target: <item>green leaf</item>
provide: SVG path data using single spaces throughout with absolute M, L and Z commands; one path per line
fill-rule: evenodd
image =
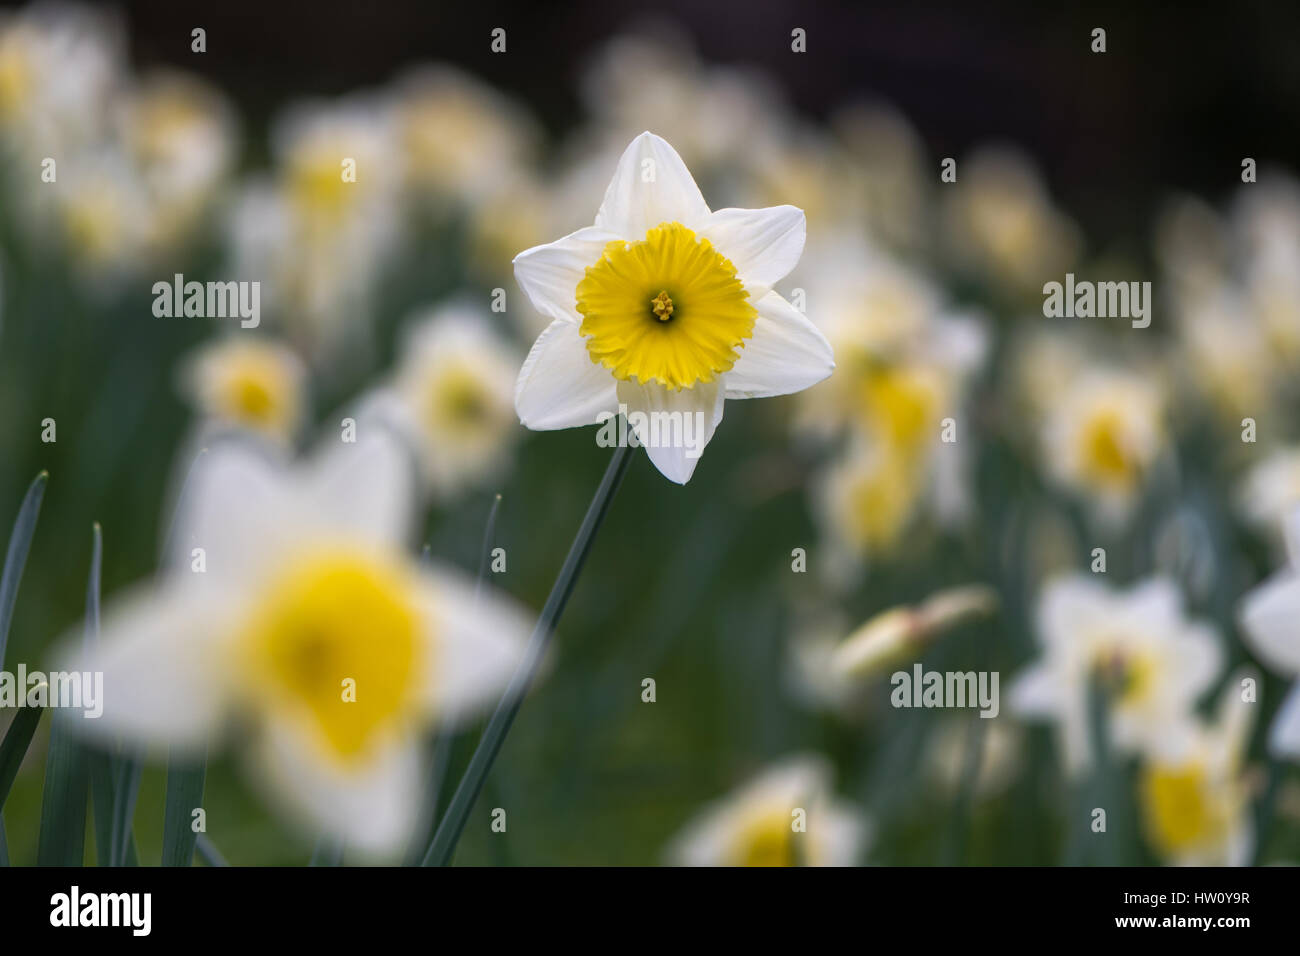
M 97 865 L 103 867 L 113 865 L 111 853 L 112 846 L 114 794 L 114 760 L 108 752 L 96 750 L 89 753 L 89 767 L 95 832 Z
M 0 666 L 3 666 L 8 636 L 19 585 L 27 559 L 48 476 L 47 472 L 41 471 L 30 485 L 22 503 L 9 540 L 3 573 L 0 577 Z
M 47 755 L 38 851 L 38 866 L 79 866 L 84 862 L 86 810 L 90 783 L 91 753 L 77 739 L 69 721 L 84 719 L 73 712 L 56 712 L 52 717 L 50 741 Z M 98 632 L 99 595 L 102 561 L 102 531 L 97 522 L 92 529 L 92 553 L 87 585 L 85 634 L 84 642 L 88 645 Z
M 129 756 L 114 760 L 112 824 L 110 840 L 110 865 L 117 866 L 136 865 L 131 859 L 134 854 L 132 835 L 132 824 L 141 776 L 141 766 L 137 760 Z
M 208 837 L 204 834 L 199 833 L 196 840 L 196 849 L 201 858 L 211 867 L 225 867 L 230 865 Z
M 507 734 L 532 684 L 559 619 L 575 586 L 593 542 L 631 461 L 631 446 L 623 445 L 615 451 L 556 579 L 516 672 L 491 718 L 460 781 L 423 861 L 424 866 L 448 866 L 470 814 Z
M 169 760 L 164 821 L 164 837 L 162 859 L 162 866 L 191 866 L 198 834 L 193 830 L 192 819 L 193 810 L 201 807 L 206 773 L 206 757 L 188 761 L 174 758 Z
M 23 706 L 19 708 L 0 746 L 0 809 L 3 807 L 31 741 L 44 709 L 40 707 Z

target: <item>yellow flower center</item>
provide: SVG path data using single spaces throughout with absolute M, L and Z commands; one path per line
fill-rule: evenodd
M 295 383 L 277 357 L 254 348 L 233 350 L 225 355 L 215 365 L 208 394 L 209 412 L 221 419 L 258 430 L 274 432 L 286 431 L 292 428 L 298 413 Z
M 1155 766 L 1146 768 L 1143 773 L 1141 789 L 1142 801 L 1148 832 L 1157 849 L 1166 854 L 1182 852 L 1218 842 L 1226 834 L 1231 814 L 1221 800 L 1217 800 L 1202 764 L 1192 764 L 1171 767 Z
M 1107 411 L 1097 415 L 1086 424 L 1082 434 L 1084 471 L 1089 478 L 1103 485 L 1129 487 L 1136 481 L 1139 465 L 1127 451 L 1124 435 L 1124 424 L 1120 412 Z
M 302 149 L 292 156 L 288 165 L 288 194 L 310 237 L 316 229 L 335 228 L 352 209 L 358 185 L 343 178 L 342 160 L 347 151 L 340 149 L 337 153 L 322 147 Z
M 399 729 L 412 714 L 421 680 L 422 659 L 421 617 L 413 599 L 412 584 L 401 566 L 356 551 L 328 550 L 311 553 L 294 562 L 270 582 L 243 631 L 241 644 L 253 674 L 268 684 L 258 702 L 283 703 L 315 730 L 323 750 L 342 763 L 361 757 L 388 734 Z
M 923 487 L 909 457 L 886 448 L 880 458 L 851 475 L 848 482 L 843 531 L 855 547 L 865 550 L 888 549 L 896 543 L 913 515 L 919 490 Z
M 1097 654 L 1094 665 L 1101 678 L 1114 693 L 1118 704 L 1123 707 L 1139 706 L 1150 697 L 1157 685 L 1158 677 L 1158 664 L 1149 654 L 1131 654 L 1109 648 Z
M 429 425 L 436 430 L 445 429 L 457 432 L 476 432 L 489 424 L 494 416 L 494 403 L 481 378 L 468 368 L 456 368 L 437 377 L 432 384 L 428 408 Z
M 5 118 L 15 115 L 27 104 L 31 87 L 31 72 L 23 51 L 18 42 L 0 44 L 0 118 Z
M 800 864 L 800 850 L 795 841 L 797 836 L 792 827 L 792 818 L 785 807 L 756 814 L 741 826 L 732 850 L 732 857 L 736 865 L 748 867 L 792 867 Z
M 673 221 L 650 229 L 643 241 L 610 241 L 600 259 L 586 270 L 576 289 L 577 311 L 584 317 L 580 327 L 593 362 L 606 366 L 620 381 L 634 378 L 643 385 L 653 381 L 677 390 L 710 381 L 733 367 L 745 342 L 752 334 L 757 313 L 731 262 L 687 227 Z
M 866 374 L 862 387 L 862 393 L 867 415 L 877 432 L 901 452 L 908 453 L 916 450 L 938 436 L 936 411 L 940 400 L 938 382 L 924 368 L 896 367 L 876 368 Z

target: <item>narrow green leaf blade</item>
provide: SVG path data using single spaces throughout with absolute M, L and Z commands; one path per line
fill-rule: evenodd
M 0 576 L 0 666 L 3 666 L 8 636 L 19 585 L 24 570 L 49 473 L 43 471 L 38 474 L 29 487 L 20 508 L 9 539 L 3 572 Z
M 163 866 L 191 866 L 198 834 L 193 828 L 193 811 L 201 806 L 206 776 L 206 758 L 186 760 L 174 758 L 169 760 L 164 821 L 164 842 L 161 862 Z
M 24 706 L 19 708 L 0 746 L 0 809 L 3 806 L 27 751 L 43 712 L 44 708 Z

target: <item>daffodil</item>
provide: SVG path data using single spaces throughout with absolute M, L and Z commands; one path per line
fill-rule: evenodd
M 184 74 L 160 73 L 147 77 L 118 102 L 115 114 L 123 146 L 137 168 L 150 200 L 150 244 L 156 252 L 165 252 L 188 237 L 230 170 L 236 153 L 235 122 L 231 110 L 218 91 L 195 78 Z
M 1060 485 L 1085 497 L 1103 521 L 1117 523 L 1127 517 L 1158 460 L 1168 447 L 1165 397 L 1159 382 L 1148 375 L 1125 369 L 1096 367 L 1064 386 L 1045 415 L 1042 427 L 1042 449 L 1045 466 Z
M 175 552 L 159 580 L 108 606 L 98 650 L 77 653 L 79 669 L 104 672 L 103 716 L 81 729 L 139 744 L 198 750 L 224 729 L 231 731 L 260 782 L 295 820 L 367 851 L 389 851 L 410 835 L 421 806 L 423 735 L 429 722 L 451 721 L 496 698 L 514 669 L 530 623 L 504 599 L 445 568 L 418 563 L 402 547 L 413 518 L 413 478 L 402 444 L 376 428 L 354 443 L 341 442 L 304 466 L 274 467 L 241 443 L 217 444 L 194 468 L 176 519 Z
M 1038 605 L 1037 628 L 1043 652 L 1039 661 L 1019 676 L 1011 691 L 1011 708 L 1022 715 L 1051 720 L 1060 727 L 1066 768 L 1074 773 L 1086 767 L 1091 761 L 1089 698 L 1091 688 L 1097 685 L 1108 700 L 1106 733 L 1120 749 L 1130 754 L 1158 741 L 1167 729 L 1186 716 L 1219 673 L 1223 654 L 1216 633 L 1209 625 L 1186 618 L 1178 589 L 1166 579 L 1150 579 L 1126 592 L 1116 592 L 1087 577 L 1073 576 L 1052 581 L 1046 588 Z
M 1144 828 L 1152 848 L 1165 860 L 1180 865 L 1220 866 L 1248 864 L 1254 841 L 1249 788 L 1242 768 L 1254 717 L 1256 704 L 1243 698 L 1243 682 L 1256 676 L 1247 670 L 1232 676 L 1225 685 L 1216 718 L 1212 724 L 1190 718 L 1169 729 L 1146 756 L 1140 772 L 1138 790 Z
M 814 755 L 800 755 L 781 760 L 731 795 L 704 809 L 673 841 L 666 856 L 676 865 L 699 866 L 850 866 L 859 864 L 871 830 L 865 816 L 855 806 L 834 797 L 830 767 L 825 759 Z
M 369 415 L 384 416 L 407 436 L 418 457 L 427 488 L 445 498 L 496 473 L 505 463 L 519 431 L 509 396 L 517 370 L 516 352 L 493 330 L 485 315 L 467 302 L 454 302 L 419 317 L 404 341 L 400 362 L 391 382 L 377 388 L 363 403 L 362 420 Z
M 722 417 L 724 400 L 779 395 L 799 391 L 829 376 L 834 366 L 830 345 L 813 324 L 772 288 L 798 261 L 805 239 L 804 215 L 794 207 L 710 210 L 682 160 L 666 141 L 648 132 L 637 137 L 623 153 L 593 225 L 546 245 L 527 250 L 515 258 L 516 279 L 537 309 L 552 320 L 533 347 L 520 372 L 515 393 L 516 412 L 527 427 L 544 430 L 590 425 L 621 408 L 641 413 L 632 424 L 655 466 L 670 480 L 685 484 Z M 649 415 L 695 415 L 704 425 L 696 443 L 649 441 Z
M 1300 507 L 1296 507 L 1288 517 L 1286 538 L 1290 557 L 1289 565 L 1246 595 L 1240 609 L 1242 629 L 1252 651 L 1271 670 L 1288 678 L 1300 678 Z M 1296 680 L 1281 706 L 1269 731 L 1269 748 L 1272 754 L 1300 762 L 1300 680 Z
M 1300 504 L 1300 446 L 1290 446 L 1274 450 L 1254 466 L 1246 476 L 1239 497 L 1240 510 L 1251 524 L 1278 543 L 1282 543 L 1286 520 Z
M 1037 294 L 1043 284 L 1054 277 L 1059 279 L 1076 259 L 1081 242 L 1078 229 L 1070 219 L 1056 208 L 1031 160 L 1015 150 L 995 147 L 982 149 L 961 164 L 957 182 L 944 188 L 948 198 L 945 220 L 947 234 L 958 262 L 972 273 L 989 276 L 1012 292 L 1028 297 Z
M 240 428 L 261 435 L 279 443 L 287 443 L 293 439 L 304 414 L 305 369 L 292 350 L 263 338 L 235 334 L 204 345 L 185 367 L 181 384 L 206 422 L 221 426 Z

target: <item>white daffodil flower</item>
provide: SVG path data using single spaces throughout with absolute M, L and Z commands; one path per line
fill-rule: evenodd
M 1207 866 L 1248 865 L 1255 842 L 1250 809 L 1250 788 L 1243 764 L 1257 709 L 1252 696 L 1248 701 L 1242 691 L 1246 681 L 1258 683 L 1258 674 L 1247 668 L 1233 675 L 1225 684 L 1214 723 L 1190 719 L 1167 731 L 1145 760 L 1139 777 L 1139 793 L 1145 831 L 1152 846 L 1162 857 L 1174 864 Z
M 1292 511 L 1287 524 L 1287 543 L 1290 556 L 1290 565 L 1245 595 L 1240 610 L 1240 622 L 1251 651 L 1271 670 L 1287 677 L 1300 678 L 1300 507 Z M 1300 762 L 1300 680 L 1296 680 L 1269 730 L 1268 746 L 1272 755 Z
M 141 745 L 199 750 L 224 727 L 238 728 L 238 747 L 270 794 L 293 819 L 342 839 L 359 850 L 381 852 L 401 846 L 418 820 L 423 786 L 422 736 L 428 723 L 452 720 L 496 699 L 516 666 L 530 623 L 517 609 L 450 570 L 415 563 L 401 546 L 414 518 L 412 469 L 400 442 L 379 430 L 355 443 L 342 443 L 302 467 L 276 467 L 238 443 L 213 447 L 194 468 L 177 515 L 174 559 L 157 581 L 108 607 L 97 649 L 74 653 L 76 669 L 103 673 L 103 717 L 76 722 L 84 731 Z
M 245 429 L 286 445 L 294 438 L 303 417 L 305 403 L 306 372 L 302 362 L 293 351 L 269 339 L 230 335 L 203 345 L 182 370 L 180 386 L 206 421 L 219 426 Z
M 722 416 L 725 399 L 767 397 L 800 391 L 826 378 L 834 368 L 831 346 L 811 322 L 772 289 L 798 262 L 805 240 L 804 212 L 791 206 L 711 211 L 682 160 L 666 141 L 646 131 L 625 149 L 593 224 L 549 244 L 528 249 L 514 259 L 516 278 L 535 308 L 551 320 L 526 359 L 516 384 L 515 407 L 524 426 L 545 430 L 592 425 L 622 410 L 656 467 L 673 482 L 686 483 Z M 698 422 L 702 428 L 681 427 L 682 422 Z
M 731 795 L 706 808 L 670 845 L 666 858 L 677 866 L 857 866 L 871 832 L 866 818 L 857 808 L 833 797 L 831 768 L 824 758 L 814 755 L 800 755 L 782 760 Z
M 1222 650 L 1212 627 L 1186 619 L 1178 589 L 1165 579 L 1150 579 L 1127 592 L 1117 593 L 1084 576 L 1072 576 L 1049 583 L 1038 602 L 1038 634 L 1044 650 L 1041 660 L 1018 678 L 1011 690 L 1011 709 L 1023 715 L 1055 720 L 1061 728 L 1066 769 L 1074 774 L 1090 765 L 1092 749 L 1089 722 L 1089 689 L 1095 677 L 1109 689 L 1108 736 L 1123 752 L 1147 750 L 1172 725 L 1184 718 L 1221 670 Z
M 520 432 L 511 407 L 510 390 L 517 370 L 518 352 L 494 331 L 485 313 L 466 301 L 450 303 L 419 316 L 405 337 L 398 366 L 391 381 L 377 387 L 362 400 L 358 421 L 377 415 L 401 432 L 415 451 L 426 488 L 441 500 L 452 498 L 469 486 L 486 480 L 502 469 Z

